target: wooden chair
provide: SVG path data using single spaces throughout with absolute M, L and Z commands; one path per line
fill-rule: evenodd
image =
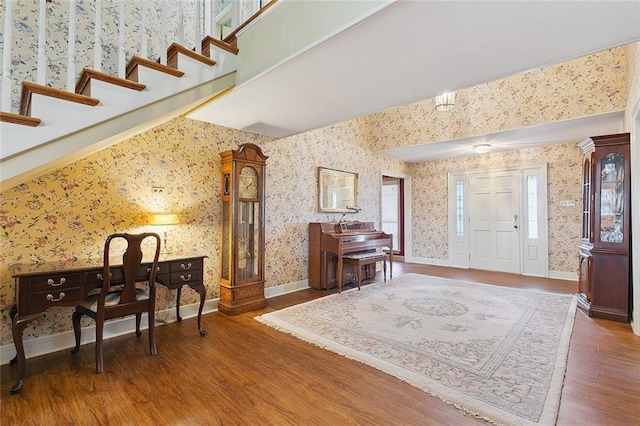
M 72 354 L 78 353 L 80 347 L 81 333 L 80 322 L 83 314 L 93 318 L 96 324 L 96 341 L 95 345 L 96 371 L 99 374 L 103 372 L 103 343 L 104 321 L 136 314 L 136 335 L 140 336 L 140 325 L 142 313 L 147 312 L 149 321 L 149 347 L 151 355 L 155 355 L 157 351 L 155 339 L 155 278 L 157 270 L 161 244 L 159 235 L 152 233 L 133 234 L 119 233 L 110 235 L 106 240 L 104 248 L 103 273 L 97 278 L 102 279 L 102 284 L 99 294 L 90 295 L 82 304 L 77 306 L 72 316 L 76 345 L 72 350 Z M 126 239 L 127 246 L 122 258 L 122 268 L 116 268 L 110 269 L 110 256 L 111 242 L 117 239 Z M 142 248 L 142 242 L 148 238 L 155 240 L 155 252 L 151 266 L 144 269 L 142 262 L 143 257 Z M 148 292 L 136 285 L 141 282 L 148 282 L 149 290 Z

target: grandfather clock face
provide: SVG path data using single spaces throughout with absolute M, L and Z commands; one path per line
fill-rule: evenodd
M 259 178 L 257 173 L 254 168 L 249 166 L 244 166 L 239 175 L 239 181 L 238 192 L 240 198 L 258 198 L 258 183 Z

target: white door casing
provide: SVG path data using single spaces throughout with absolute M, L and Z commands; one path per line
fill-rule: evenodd
M 546 165 L 527 167 L 522 169 L 522 179 L 523 211 L 521 225 L 522 255 L 522 274 L 526 275 L 548 277 L 548 225 L 547 202 L 547 169 Z
M 448 186 L 449 194 L 449 266 L 510 272 L 538 276 L 548 276 L 547 180 L 546 164 L 471 172 L 449 173 Z M 460 221 L 461 210 L 465 220 Z

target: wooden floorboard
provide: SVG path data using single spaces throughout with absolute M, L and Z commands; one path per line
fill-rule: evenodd
M 22 392 L 17 395 L 8 395 L 16 376 L 16 366 L 0 366 L 0 423 L 4 425 L 31 424 L 51 424 L 284 425 L 472 425 L 485 423 L 396 378 L 370 367 L 306 343 L 255 321 L 254 316 L 324 296 L 334 292 L 309 289 L 269 299 L 266 308 L 234 317 L 214 313 L 203 316 L 204 338 L 199 337 L 194 318 L 156 328 L 159 354 L 149 357 L 146 332 L 139 339 L 132 334 L 108 340 L 104 345 L 105 374 L 95 375 L 93 344 L 84 345 L 77 356 L 71 356 L 67 350 L 29 359 L 27 363 L 27 375 Z M 590 318 L 578 310 L 572 337 L 558 420 L 558 425 L 640 425 L 640 338 L 632 334 L 630 325 Z M 494 284 L 565 293 L 576 293 L 576 282 L 394 262 L 394 276 L 412 272 Z

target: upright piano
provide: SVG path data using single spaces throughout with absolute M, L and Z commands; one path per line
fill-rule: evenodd
M 338 277 L 344 282 L 350 282 L 356 275 L 355 269 L 342 265 L 342 258 L 345 254 L 354 253 L 373 252 L 379 249 L 388 250 L 390 257 L 390 263 L 392 263 L 392 235 L 380 231 L 376 231 L 373 222 L 326 222 L 322 223 L 309 223 L 309 285 L 314 288 L 323 289 L 329 289 L 338 286 Z M 375 277 L 375 268 L 365 270 L 365 279 Z

